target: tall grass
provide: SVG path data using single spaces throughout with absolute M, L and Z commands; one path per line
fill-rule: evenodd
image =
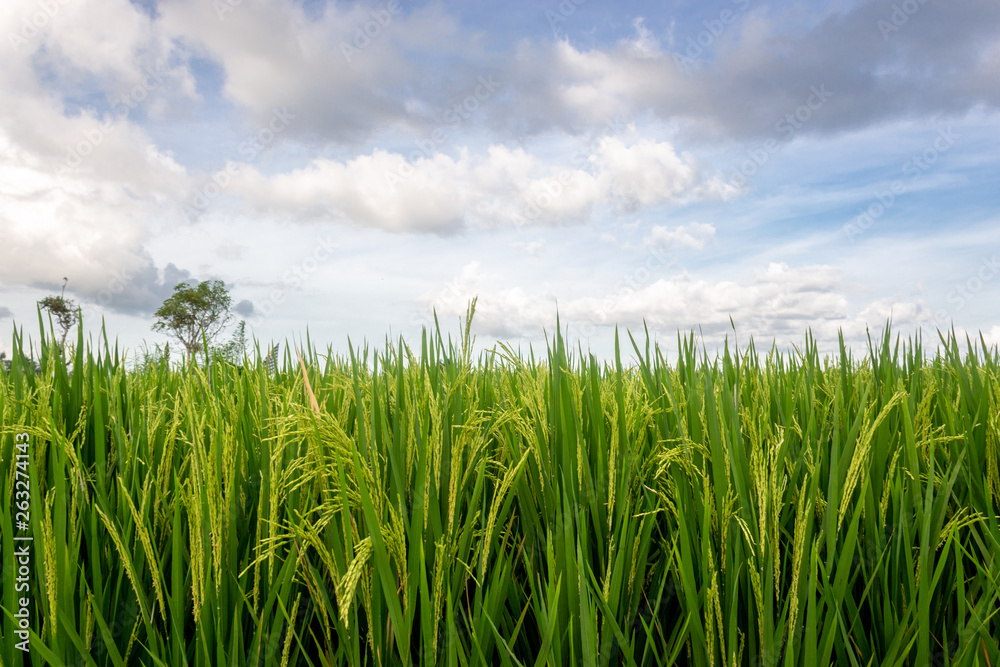
M 996 351 L 944 336 L 936 356 L 927 360 L 919 340 L 900 341 L 887 332 L 857 361 L 841 343 L 839 358 L 822 360 L 811 336 L 797 354 L 729 348 L 710 358 L 692 337 L 679 337 L 676 364 L 647 341 L 620 340 L 611 364 L 570 348 L 557 333 L 543 360 L 501 346 L 475 356 L 468 323 L 457 341 L 426 331 L 415 349 L 398 340 L 377 351 L 355 347 L 347 358 L 319 354 L 307 341 L 301 361 L 289 351 L 273 376 L 257 356 L 243 370 L 226 363 L 175 368 L 162 361 L 130 369 L 106 337 L 90 346 L 79 336 L 72 359 L 64 360 L 43 328 L 40 373 L 36 375 L 17 336 L 12 371 L 0 374 L 0 488 L 3 570 L 0 665 L 27 665 L 13 634 L 12 538 L 14 433 L 32 434 L 32 661 L 58 665 L 829 665 L 996 665 L 1000 660 L 1000 528 L 996 506 L 1000 493 L 1000 360 Z

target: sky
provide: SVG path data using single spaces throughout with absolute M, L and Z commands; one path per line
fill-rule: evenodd
M 37 338 L 37 301 L 62 289 L 81 306 L 88 338 L 102 327 L 129 350 L 169 340 L 151 330 L 155 311 L 181 281 L 223 280 L 232 293 L 235 314 L 261 342 L 310 338 L 335 350 L 399 336 L 415 344 L 436 311 L 444 331 L 456 334 L 470 299 L 478 298 L 473 328 L 480 344 L 542 349 L 559 322 L 571 340 L 605 359 L 613 353 L 616 326 L 675 348 L 677 332 L 695 332 L 708 348 L 735 334 L 741 344 L 801 346 L 808 329 L 831 352 L 840 334 L 857 350 L 888 322 L 903 337 L 920 333 L 931 346 L 942 328 L 1000 344 L 1000 5 L 996 0 L 687 1 L 511 0 L 507 2 L 394 0 L 3 0 L 0 11 L 0 297 L 0 350 L 10 352 L 14 326 Z

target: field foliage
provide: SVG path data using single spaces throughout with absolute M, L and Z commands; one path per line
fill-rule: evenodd
M 377 350 L 356 346 L 347 358 L 321 354 L 306 340 L 301 361 L 292 348 L 271 374 L 257 352 L 242 368 L 222 361 L 175 367 L 160 359 L 133 368 L 106 339 L 87 345 L 81 335 L 66 361 L 49 333 L 42 336 L 39 374 L 16 337 L 12 368 L 0 374 L 0 523 L 4 573 L 0 593 L 0 665 L 25 665 L 13 634 L 14 434 L 31 434 L 32 664 L 75 665 L 804 665 L 997 665 L 1000 661 L 1000 519 L 1000 360 L 996 351 L 945 335 L 930 356 L 918 341 L 879 336 L 859 359 L 843 347 L 834 358 L 822 358 L 810 336 L 795 353 L 759 352 L 751 343 L 708 356 L 694 335 L 679 338 L 670 364 L 659 347 L 623 334 L 609 363 L 567 346 L 558 333 L 540 359 L 502 346 L 474 355 L 468 320 L 457 339 L 427 331 L 415 348 L 396 340 Z

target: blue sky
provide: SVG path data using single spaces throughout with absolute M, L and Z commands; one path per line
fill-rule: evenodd
M 69 278 L 67 294 L 81 304 L 89 332 L 103 320 L 126 348 L 167 340 L 150 330 L 155 310 L 180 280 L 223 279 L 231 289 L 239 316 L 265 342 L 304 334 L 344 351 L 348 339 L 380 341 L 388 334 L 415 340 L 435 310 L 454 331 L 469 299 L 478 296 L 478 340 L 539 345 L 559 314 L 570 335 L 603 356 L 611 353 L 615 326 L 649 330 L 670 347 L 677 331 L 699 330 L 710 347 L 732 332 L 784 347 L 801 342 L 808 327 L 830 351 L 840 331 L 856 347 L 888 320 L 903 335 L 950 327 L 1000 343 L 1000 114 L 1000 5 L 991 1 L 696 2 L 326 2 L 322 0 L 12 0 L 0 9 L 5 44 L 0 49 L 0 350 L 9 350 L 13 325 L 35 329 L 35 303 Z

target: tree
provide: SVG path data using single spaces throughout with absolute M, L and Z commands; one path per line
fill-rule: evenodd
M 175 286 L 173 295 L 167 298 L 155 314 L 157 321 L 152 327 L 154 331 L 174 337 L 183 344 L 191 360 L 202 347 L 202 340 L 212 341 L 232 320 L 230 309 L 232 300 L 222 280 L 201 281 L 196 287 L 183 282 Z
M 38 302 L 39 307 L 49 312 L 56 320 L 62 332 L 60 343 L 60 350 L 64 351 L 68 332 L 79 321 L 80 315 L 79 308 L 73 299 L 66 299 L 64 295 L 68 278 L 64 277 L 62 292 L 59 296 L 48 296 Z
M 219 347 L 218 349 L 224 359 L 237 366 L 242 366 L 246 350 L 246 334 L 245 330 L 246 320 L 240 320 L 235 329 L 229 342 Z

